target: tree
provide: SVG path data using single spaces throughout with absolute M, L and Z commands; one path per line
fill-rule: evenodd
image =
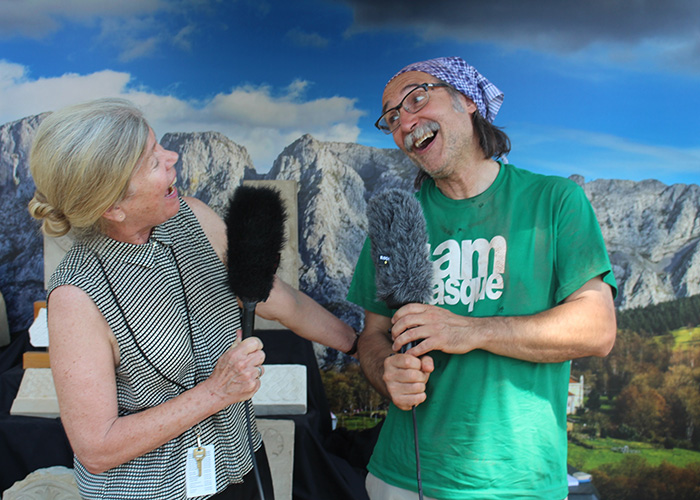
M 618 424 L 627 426 L 635 431 L 641 437 L 658 441 L 667 435 L 666 427 L 669 417 L 669 409 L 666 400 L 657 390 L 642 383 L 635 383 L 626 387 L 617 398 L 615 404 L 615 418 Z
M 665 376 L 663 389 L 665 397 L 670 404 L 671 418 L 671 428 L 675 431 L 673 436 L 685 440 L 692 445 L 696 445 L 700 440 L 696 435 L 696 429 L 700 422 L 700 369 L 682 365 L 674 365 Z
M 603 466 L 592 471 L 595 484 L 601 495 L 606 500 L 695 500 L 700 498 L 700 464 L 692 464 L 684 468 L 674 466 L 664 462 L 660 466 L 656 467 L 647 464 L 643 458 L 636 456 L 627 456 L 620 462 L 616 464 Z

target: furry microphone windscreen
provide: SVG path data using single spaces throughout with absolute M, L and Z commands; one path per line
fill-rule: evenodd
M 388 189 L 378 193 L 368 202 L 367 213 L 369 225 L 369 235 L 371 242 L 371 256 L 375 265 L 377 298 L 384 301 L 390 309 L 396 309 L 408 303 L 425 303 L 429 300 L 433 283 L 433 265 L 430 260 L 426 224 L 421 205 L 412 193 L 398 189 Z
M 287 215 L 278 191 L 267 187 L 239 186 L 230 199 L 226 215 L 228 247 L 227 256 L 229 284 L 234 294 L 245 302 L 254 303 L 264 301 L 268 298 L 274 282 L 274 276 L 280 261 L 280 254 L 285 241 L 284 226 Z

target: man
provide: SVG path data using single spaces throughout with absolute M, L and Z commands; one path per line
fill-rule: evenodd
M 612 348 L 617 330 L 613 300 L 617 288 L 596 218 L 583 190 L 571 180 L 523 171 L 501 159 L 511 146 L 505 133 L 491 124 L 503 100 L 503 93 L 460 58 L 439 58 L 410 65 L 395 75 L 384 88 L 383 113 L 376 126 L 393 136 L 395 143 L 420 168 L 418 197 L 426 218 L 435 281 L 431 304 L 409 304 L 394 312 L 375 299 L 374 270 L 367 242 L 360 256 L 348 299 L 366 309 L 365 324 L 359 343 L 359 360 L 366 376 L 392 403 L 368 467 L 367 487 L 371 500 L 415 499 L 417 488 L 411 408 L 416 407 L 423 491 L 428 499 L 563 499 L 567 497 L 566 460 L 566 407 L 571 358 L 606 355 Z M 400 354 L 401 346 L 422 339 L 417 345 Z

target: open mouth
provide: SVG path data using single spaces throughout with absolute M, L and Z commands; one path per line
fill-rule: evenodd
M 175 181 L 175 179 L 172 184 L 168 187 L 168 191 L 166 195 L 166 197 L 171 197 L 175 195 L 176 194 Z
M 407 150 L 418 152 L 425 150 L 433 141 L 437 135 L 440 128 L 437 122 L 429 122 L 424 124 L 415 130 L 408 136 L 406 137 L 405 146 Z
M 419 151 L 424 150 L 434 139 L 437 132 L 429 131 L 413 142 L 412 149 Z

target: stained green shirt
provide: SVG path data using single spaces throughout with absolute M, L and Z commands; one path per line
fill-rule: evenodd
M 600 276 L 616 291 L 616 285 L 597 219 L 582 189 L 574 182 L 560 177 L 544 176 L 502 164 L 498 177 L 487 190 L 474 198 L 455 201 L 444 196 L 429 178 L 417 194 L 425 215 L 436 276 L 431 303 L 461 315 L 478 317 L 532 315 L 554 307 L 592 278 Z M 426 388 L 427 400 L 417 408 L 423 487 L 426 496 L 442 499 L 511 499 L 516 498 L 561 499 L 567 497 L 566 458 L 567 454 L 566 415 L 570 363 L 531 363 L 478 350 L 460 355 L 431 352 L 436 365 Z M 401 411 L 392 404 L 368 467 L 372 473 L 388 483 L 413 491 L 417 489 L 411 412 Z M 375 313 L 389 317 L 394 313 L 375 298 L 374 269 L 367 240 L 359 259 L 347 299 Z

